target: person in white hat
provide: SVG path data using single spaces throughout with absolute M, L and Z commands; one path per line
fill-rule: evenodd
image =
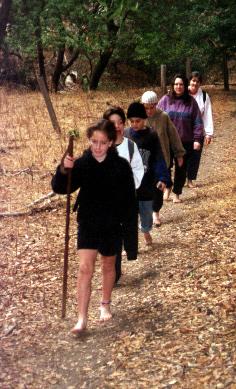
M 169 117 L 167 113 L 158 108 L 157 107 L 158 99 L 157 94 L 153 91 L 146 91 L 141 97 L 141 101 L 144 105 L 146 111 L 147 117 L 147 125 L 149 126 L 158 134 L 164 157 L 171 176 L 171 168 L 173 164 L 172 161 L 173 157 L 177 159 L 179 166 L 183 163 L 183 156 L 185 152 L 184 148 L 177 130 Z M 160 226 L 161 222 L 159 212 L 163 204 L 163 192 L 157 189 L 155 193 L 153 204 L 153 218 L 155 226 Z M 170 179 L 170 183 L 167 187 L 164 194 L 164 199 L 168 199 L 171 189 L 172 185 L 172 181 Z

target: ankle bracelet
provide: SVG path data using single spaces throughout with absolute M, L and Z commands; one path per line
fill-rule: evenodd
M 111 302 L 111 300 L 107 301 L 101 301 L 101 305 L 109 305 Z

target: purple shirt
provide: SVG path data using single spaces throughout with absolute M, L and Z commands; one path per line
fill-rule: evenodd
M 170 96 L 166 95 L 161 98 L 157 107 L 168 113 L 169 116 L 176 127 L 180 136 L 182 142 L 187 143 L 196 141 L 200 142 L 203 138 L 204 135 L 203 130 L 203 123 L 198 105 L 194 98 L 190 96 L 190 104 L 186 103 L 180 98 L 173 98 L 173 100 Z

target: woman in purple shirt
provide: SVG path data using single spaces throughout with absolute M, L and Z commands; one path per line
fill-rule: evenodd
M 200 111 L 198 105 L 193 97 L 191 97 L 188 91 L 188 81 L 186 77 L 180 74 L 175 74 L 172 85 L 172 92 L 168 95 L 163 96 L 159 102 L 158 107 L 167 113 L 177 129 L 186 152 L 183 158 L 183 163 L 181 167 L 175 160 L 175 170 L 173 190 L 174 195 L 173 202 L 177 203 L 181 202 L 180 196 L 186 179 L 187 164 L 190 157 L 194 150 L 199 150 L 203 137 L 203 124 Z M 170 195 L 170 190 L 165 197 L 166 198 Z

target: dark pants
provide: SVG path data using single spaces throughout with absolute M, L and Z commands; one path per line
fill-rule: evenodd
M 153 201 L 153 211 L 155 212 L 159 212 L 163 205 L 163 191 L 159 190 L 161 189 L 156 188 L 154 192 Z
M 200 164 L 201 157 L 202 153 L 204 140 L 201 142 L 201 146 L 200 150 L 193 150 L 192 154 L 191 154 L 187 164 L 187 178 L 190 180 L 196 180 Z
M 122 272 L 121 273 L 122 257 L 122 251 L 123 247 L 124 237 L 123 231 L 122 230 L 120 234 L 117 234 L 116 247 L 117 248 L 116 251 L 115 270 L 116 272 L 115 283 L 117 283 L 121 276 Z M 136 202 L 137 210 L 137 227 L 138 225 L 138 201 Z M 137 240 L 138 238 L 138 227 L 136 232 L 137 234 Z M 133 257 L 132 259 L 134 259 Z
M 183 146 L 186 152 L 186 153 L 183 157 L 183 164 L 180 168 L 178 165 L 177 159 L 175 159 L 175 169 L 174 180 L 173 193 L 180 195 L 182 194 L 182 190 L 184 186 L 186 179 L 187 170 L 188 162 L 193 152 L 193 142 L 189 143 L 183 143 Z

